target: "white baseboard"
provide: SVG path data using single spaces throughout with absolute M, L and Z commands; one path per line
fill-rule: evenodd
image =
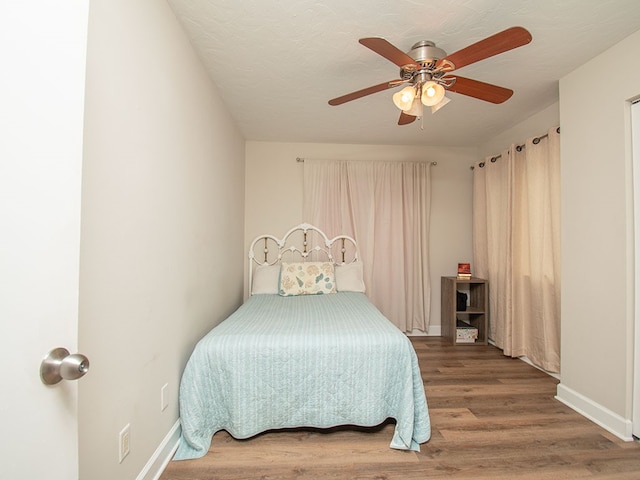
M 562 384 L 558 384 L 556 399 L 610 432 L 625 441 L 633 441 L 632 429 L 633 425 L 631 420 L 626 419 L 579 393 Z
M 158 480 L 177 449 L 181 432 L 179 418 L 167 434 L 152 456 L 138 476 L 136 480 Z

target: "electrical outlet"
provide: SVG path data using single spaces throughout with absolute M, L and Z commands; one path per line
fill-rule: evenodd
M 167 383 L 162 386 L 161 391 L 161 404 L 160 402 L 161 411 L 164 411 L 168 406 L 168 383 Z
M 124 459 L 130 452 L 130 424 L 128 424 L 119 432 L 119 444 L 118 448 L 119 452 L 119 463 L 121 463 Z

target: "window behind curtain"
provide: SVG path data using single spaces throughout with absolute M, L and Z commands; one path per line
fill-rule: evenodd
M 429 259 L 430 162 L 318 161 L 306 159 L 304 167 L 304 220 L 317 226 L 330 236 L 345 234 L 353 236 L 358 244 L 364 268 L 367 295 L 383 314 L 404 332 L 416 330 L 427 332 L 429 324 L 430 300 Z

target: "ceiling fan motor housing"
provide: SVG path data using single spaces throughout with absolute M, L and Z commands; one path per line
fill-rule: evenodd
M 403 80 L 407 80 L 414 84 L 419 83 L 423 83 L 433 79 L 433 71 L 439 59 L 446 57 L 446 52 L 440 48 L 436 47 L 434 42 L 430 41 L 422 41 L 413 45 L 411 50 L 406 54 L 415 60 L 416 64 L 409 64 L 401 67 L 400 76 Z
M 407 54 L 416 61 L 424 66 L 435 66 L 436 61 L 447 56 L 445 51 L 435 46 L 435 43 L 430 41 L 422 41 L 413 45 L 411 50 Z

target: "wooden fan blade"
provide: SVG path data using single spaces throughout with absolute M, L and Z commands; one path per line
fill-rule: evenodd
M 378 92 L 397 86 L 394 82 L 402 81 L 400 80 L 391 80 L 393 81 L 386 82 L 350 93 L 333 99 L 329 100 L 329 105 L 335 106 Z
M 376 37 L 371 37 L 369 38 L 363 38 L 359 40 L 360 43 L 370 49 L 399 66 L 400 67 L 408 65 L 415 65 L 416 68 L 420 68 L 414 59 L 384 39 Z
M 513 94 L 512 90 L 494 85 L 467 78 L 456 76 L 456 82 L 446 90 L 469 96 L 496 104 L 502 103 L 509 99 Z M 444 77 L 445 81 L 448 77 Z
M 403 111 L 402 110 L 398 121 L 398 125 L 406 125 L 411 123 L 415 121 L 417 117 L 408 114 Z
M 450 61 L 454 65 L 455 69 L 459 69 L 465 66 L 490 57 L 527 44 L 532 40 L 531 34 L 525 29 L 521 27 L 512 27 L 471 45 L 441 59 L 437 63 L 437 67 L 441 66 L 444 60 Z

